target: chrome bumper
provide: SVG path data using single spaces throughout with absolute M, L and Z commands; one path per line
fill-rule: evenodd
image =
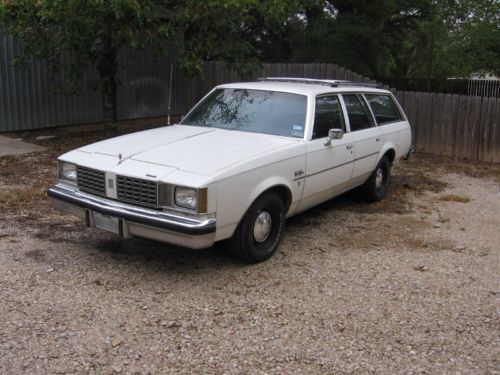
M 411 148 L 407 153 L 407 154 L 404 155 L 402 159 L 406 161 L 410 159 L 411 154 L 415 153 L 415 150 Z
M 52 199 L 54 208 L 81 217 L 89 227 L 97 227 L 94 212 L 118 219 L 117 231 L 101 227 L 119 234 L 125 238 L 133 236 L 141 237 L 195 249 L 207 248 L 213 245 L 216 232 L 216 218 L 201 219 L 179 216 L 159 211 L 139 207 L 73 190 L 63 185 L 56 185 L 49 188 L 47 193 Z

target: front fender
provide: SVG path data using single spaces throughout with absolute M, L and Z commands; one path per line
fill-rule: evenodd
M 263 168 L 259 168 L 233 177 L 217 183 L 217 240 L 219 240 L 231 237 L 234 231 L 246 212 L 255 200 L 263 193 L 272 188 L 279 187 L 286 188 L 289 192 L 291 196 L 291 204 L 289 208 L 288 214 L 293 213 L 301 197 L 304 185 L 303 180 L 298 180 L 294 181 L 294 171 L 300 170 L 305 168 L 303 156 L 289 159 L 278 164 L 269 165 Z
M 295 186 L 288 180 L 281 176 L 273 176 L 266 179 L 257 185 L 253 190 L 249 196 L 246 202 L 246 208 L 244 212 L 246 212 L 251 205 L 260 195 L 269 190 L 273 188 L 279 187 L 283 187 L 287 189 L 291 197 L 289 210 L 293 209 L 294 204 L 299 200 L 302 193 L 303 184 L 300 184 L 301 189 L 293 189 L 299 185 L 295 181 Z

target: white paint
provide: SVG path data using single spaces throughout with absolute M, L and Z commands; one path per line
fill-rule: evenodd
M 287 217 L 331 198 L 364 182 L 387 150 L 394 149 L 397 161 L 409 151 L 411 142 L 410 128 L 407 120 L 345 134 L 342 140 L 333 140 L 329 146 L 325 146 L 325 138 L 310 141 L 314 119 L 314 108 L 316 96 L 325 94 L 360 93 L 376 93 L 391 94 L 387 91 L 374 88 L 350 86 L 331 87 L 327 85 L 267 82 L 253 82 L 222 85 L 218 87 L 272 90 L 300 94 L 308 96 L 306 120 L 303 139 L 276 136 L 238 131 L 180 125 L 171 126 L 130 134 L 89 145 L 62 155 L 61 159 L 106 172 L 106 178 L 114 179 L 114 188 L 107 187 L 107 197 L 116 198 L 116 174 L 198 188 L 208 187 L 208 214 L 215 214 L 217 221 L 217 241 L 231 236 L 246 211 L 255 199 L 266 190 L 278 186 L 286 187 L 291 193 L 291 203 Z M 346 117 L 347 130 L 350 125 Z

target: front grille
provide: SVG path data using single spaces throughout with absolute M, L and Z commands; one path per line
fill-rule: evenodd
M 157 182 L 146 180 L 122 176 L 117 176 L 117 200 L 137 205 L 158 208 L 157 195 Z M 105 177 L 105 172 L 100 171 L 85 167 L 77 166 L 77 182 L 78 186 L 81 191 L 101 196 L 106 196 Z
M 78 186 L 81 191 L 99 195 L 102 196 L 106 196 L 105 183 L 105 174 L 104 172 L 81 166 L 77 166 L 77 182 Z
M 157 182 L 146 180 L 122 176 L 117 176 L 117 200 L 148 207 L 157 207 Z

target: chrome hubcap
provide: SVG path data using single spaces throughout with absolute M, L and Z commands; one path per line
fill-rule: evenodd
M 272 221 L 271 216 L 268 212 L 264 211 L 259 213 L 255 221 L 254 228 L 253 232 L 255 241 L 260 243 L 265 241 L 268 237 L 270 233 L 271 229 Z
M 376 172 L 376 180 L 375 178 L 376 188 L 377 190 L 381 188 L 383 184 L 384 175 L 383 170 L 382 168 L 378 168 Z

